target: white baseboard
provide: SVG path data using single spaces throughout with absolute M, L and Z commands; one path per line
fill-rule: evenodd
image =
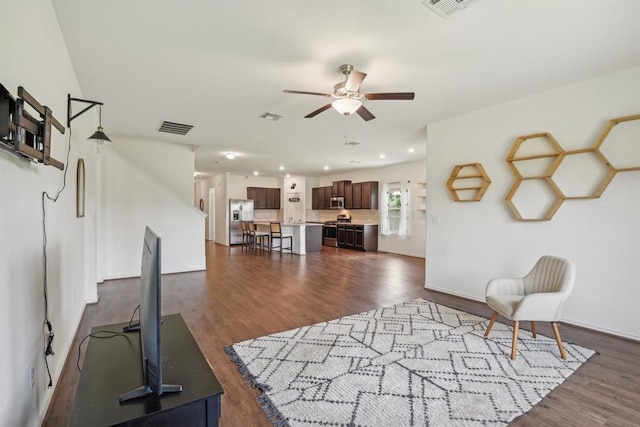
M 640 336 L 638 335 L 629 334 L 625 332 L 603 327 L 597 325 L 574 321 L 569 319 L 564 318 L 560 321 L 564 323 L 588 329 L 612 335 L 619 337 L 636 341 L 640 341 Z M 425 281 L 424 288 L 428 290 L 432 290 L 480 302 L 485 302 L 484 298 L 480 298 L 462 293 L 429 285 Z

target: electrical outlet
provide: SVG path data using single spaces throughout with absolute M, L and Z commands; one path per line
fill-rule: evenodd
M 36 380 L 35 366 L 32 366 L 30 372 L 30 382 L 32 390 L 35 386 Z

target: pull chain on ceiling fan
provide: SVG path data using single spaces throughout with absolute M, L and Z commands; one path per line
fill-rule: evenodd
M 305 118 L 312 118 L 321 113 L 333 107 L 338 112 L 346 116 L 356 113 L 366 121 L 372 120 L 376 117 L 363 105 L 362 101 L 379 100 L 413 100 L 415 95 L 413 92 L 375 93 L 360 93 L 360 86 L 368 74 L 354 70 L 353 64 L 344 64 L 340 66 L 340 70 L 345 76 L 345 80 L 335 85 L 332 94 L 305 91 L 287 90 L 283 90 L 284 93 L 302 94 L 337 98 L 336 100 L 319 108 L 305 116 Z

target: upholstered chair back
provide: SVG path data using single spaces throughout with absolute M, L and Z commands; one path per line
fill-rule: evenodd
M 568 293 L 572 290 L 575 279 L 575 265 L 570 261 L 564 258 L 546 255 L 541 257 L 530 272 L 524 278 L 525 295 L 534 293 L 553 292 L 564 292 Z

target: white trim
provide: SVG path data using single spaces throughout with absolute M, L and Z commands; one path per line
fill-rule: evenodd
M 566 324 L 588 329 L 592 331 L 600 332 L 622 338 L 629 339 L 635 341 L 640 341 L 640 335 L 634 335 L 613 329 L 600 327 L 596 325 L 568 320 L 563 318 L 561 322 Z M 480 302 L 485 303 L 484 299 L 445 289 L 428 285 L 425 281 L 424 289 L 436 291 L 451 295 L 452 295 L 467 299 Z

